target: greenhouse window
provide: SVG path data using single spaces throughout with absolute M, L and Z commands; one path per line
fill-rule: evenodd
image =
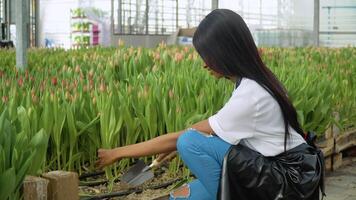
M 133 34 L 138 35 L 142 34 L 157 35 L 168 35 L 176 31 L 178 27 L 185 28 L 190 28 L 198 25 L 202 18 L 211 11 L 212 5 L 212 0 L 154 0 L 150 1 L 146 0 L 139 0 L 135 1 L 125 0 L 114 0 L 113 5 L 113 18 L 114 34 Z

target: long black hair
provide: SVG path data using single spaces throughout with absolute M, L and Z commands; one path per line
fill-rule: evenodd
M 289 125 L 297 132 L 304 137 L 303 131 L 297 119 L 297 113 L 287 94 L 286 90 L 280 82 L 270 70 L 266 67 L 261 58 L 252 36 L 246 24 L 240 15 L 228 9 L 216 9 L 207 15 L 200 23 L 193 37 L 193 44 L 195 48 L 210 69 L 226 77 L 245 77 L 253 80 L 266 89 L 277 101 L 282 111 L 285 128 L 285 137 L 284 146 L 286 150 L 287 137 L 289 136 Z

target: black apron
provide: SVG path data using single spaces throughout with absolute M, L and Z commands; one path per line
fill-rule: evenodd
M 304 143 L 294 148 L 272 157 L 266 157 L 259 153 L 241 144 L 231 146 L 224 158 L 223 165 L 217 199 L 226 200 L 303 200 L 319 200 L 319 187 L 324 197 L 324 174 L 325 168 L 323 155 L 321 151 L 315 147 L 314 143 L 312 142 L 313 138 L 306 141 L 310 144 Z

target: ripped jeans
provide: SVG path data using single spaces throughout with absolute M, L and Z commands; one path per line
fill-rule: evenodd
M 173 191 L 170 196 L 170 199 L 183 200 L 187 199 L 190 200 L 212 200 L 216 199 L 217 195 L 221 172 L 223 159 L 231 144 L 227 143 L 217 136 L 213 136 L 202 133 L 195 130 L 188 130 L 179 137 L 177 141 L 177 149 L 181 158 L 191 171 L 197 178 L 183 187 L 188 187 L 188 192 L 183 195 L 175 196 Z

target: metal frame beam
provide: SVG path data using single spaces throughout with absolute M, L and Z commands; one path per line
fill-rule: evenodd
M 40 0 L 35 0 L 35 7 L 34 5 L 35 9 L 35 46 L 38 47 L 40 46 L 40 29 L 39 31 L 40 24 Z
M 341 35 L 339 34 L 344 35 L 356 35 L 356 31 L 319 31 L 319 34 L 337 34 Z
M 212 0 L 212 10 L 217 9 L 218 9 L 218 7 L 219 1 L 217 0 Z
M 314 44 L 315 46 L 319 46 L 319 41 L 320 25 L 320 0 L 314 0 L 314 17 L 313 28 L 314 40 Z
M 28 29 L 28 24 L 29 26 L 28 19 L 28 5 L 29 1 L 27 0 L 16 0 L 16 52 L 16 67 L 21 70 L 24 70 L 27 66 L 27 51 L 29 38 Z
M 5 14 L 5 20 L 6 34 L 6 38 L 4 39 L 9 40 L 10 40 L 10 32 L 11 16 L 11 1 L 9 0 L 5 0 L 6 7 Z

